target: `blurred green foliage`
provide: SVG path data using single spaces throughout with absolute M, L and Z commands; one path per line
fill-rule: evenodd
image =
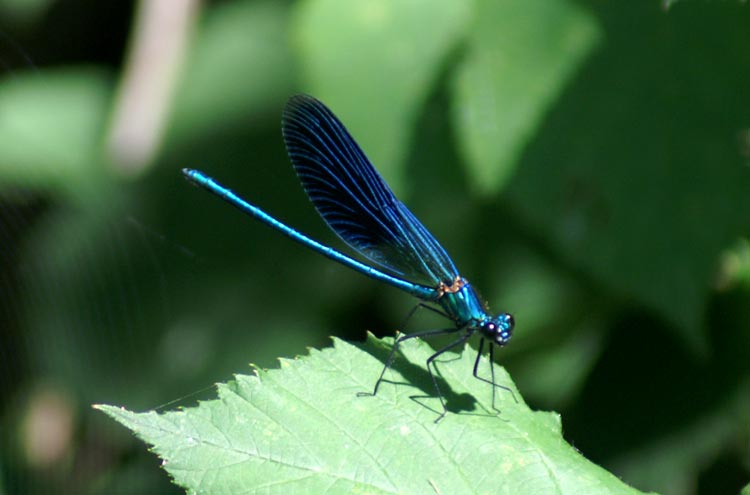
M 282 220 L 324 242 L 340 246 L 311 209 L 288 163 L 279 132 L 280 112 L 288 95 L 304 91 L 322 99 L 337 113 L 409 207 L 442 242 L 460 268 L 496 309 L 515 313 L 516 340 L 498 356 L 531 406 L 561 412 L 565 437 L 587 456 L 640 490 L 664 493 L 738 493 L 750 477 L 750 296 L 747 240 L 750 236 L 750 57 L 750 11 L 742 2 L 651 2 L 534 1 L 512 6 L 487 0 L 430 2 L 302 0 L 298 2 L 230 1 L 204 3 L 190 34 L 158 155 L 135 177 L 122 172 L 107 145 L 131 59 L 125 55 L 143 27 L 133 23 L 130 3 L 68 1 L 36 2 L 32 13 L 20 2 L 3 2 L 0 30 L 0 266 L 0 493 L 180 493 L 140 444 L 88 406 L 93 403 L 118 403 L 140 411 L 177 399 L 168 409 L 214 395 L 211 384 L 247 370 L 247 362 L 275 367 L 275 358 L 329 345 L 328 334 L 361 341 L 367 330 L 390 336 L 414 302 L 402 294 L 334 265 L 247 219 L 180 179 L 180 167 L 202 168 Z M 414 327 L 441 324 L 425 316 Z

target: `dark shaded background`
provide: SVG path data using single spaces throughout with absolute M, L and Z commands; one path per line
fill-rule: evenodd
M 293 175 L 280 137 L 280 114 L 287 96 L 304 91 L 322 98 L 343 119 L 409 207 L 439 239 L 496 310 L 513 311 L 518 325 L 514 342 L 498 356 L 533 407 L 560 411 L 566 438 L 589 458 L 642 490 L 670 494 L 736 494 L 750 479 L 750 243 L 750 11 L 743 2 L 529 2 L 509 13 L 502 4 L 435 2 L 429 9 L 388 17 L 400 3 L 372 0 L 363 11 L 381 22 L 379 30 L 358 34 L 350 2 L 206 2 L 196 11 L 183 65 L 170 92 L 163 138 L 150 159 L 132 161 L 107 151 L 129 67 L 128 51 L 143 28 L 131 2 L 58 1 L 0 4 L 0 493 L 179 493 L 142 444 L 89 406 L 95 403 L 122 404 L 133 410 L 181 407 L 214 395 L 211 384 L 249 371 L 248 362 L 274 367 L 276 357 L 303 354 L 307 347 L 327 346 L 329 334 L 360 341 L 367 331 L 391 336 L 415 301 L 307 251 L 187 184 L 178 173 L 183 166 L 203 169 L 287 223 L 329 244 L 342 246 L 316 216 Z M 552 43 L 563 16 L 550 6 L 554 3 L 581 13 L 563 38 L 585 42 Z M 488 116 L 473 128 L 460 119 L 486 99 Z M 462 12 L 466 20 L 437 29 L 440 13 Z M 492 114 L 493 101 L 508 101 L 508 113 Z M 477 79 L 460 76 L 472 61 Z M 426 317 L 413 325 L 427 328 L 434 322 Z M 427 63 L 404 63 L 405 53 Z M 492 155 L 493 136 L 503 145 Z

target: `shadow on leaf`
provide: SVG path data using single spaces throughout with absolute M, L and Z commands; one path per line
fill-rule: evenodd
M 415 402 L 439 415 L 443 413 L 439 405 L 436 409 L 419 399 L 431 399 L 438 400 L 437 393 L 426 367 L 407 360 L 399 350 L 381 382 L 398 386 L 405 385 L 415 387 L 422 391 L 425 395 L 413 395 L 409 397 Z M 452 353 L 445 355 L 444 359 L 436 359 L 438 371 L 435 378 L 448 411 L 452 413 L 470 412 L 477 410 L 477 401 L 471 394 L 455 392 L 440 374 L 440 363 L 457 359 L 459 358 Z M 352 343 L 358 348 L 374 357 L 385 366 L 391 349 L 390 345 L 370 338 L 366 343 Z M 399 373 L 406 381 L 395 381 L 388 378 L 394 371 Z M 374 374 L 373 381 L 374 386 L 378 376 Z M 379 393 L 383 393 L 382 384 Z

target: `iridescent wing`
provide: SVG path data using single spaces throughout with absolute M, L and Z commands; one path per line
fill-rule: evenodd
M 307 194 L 321 216 L 340 238 L 370 260 L 392 274 L 420 284 L 436 287 L 441 281 L 449 285 L 459 274 L 449 256 L 438 242 L 416 218 L 395 196 L 346 129 L 333 113 L 319 101 L 307 95 L 297 95 L 289 100 L 283 114 L 283 134 L 289 156 Z

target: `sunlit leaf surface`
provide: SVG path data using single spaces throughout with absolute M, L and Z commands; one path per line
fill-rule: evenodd
M 256 376 L 237 375 L 232 382 L 219 385 L 219 398 L 181 411 L 158 414 L 154 412 L 134 413 L 112 406 L 97 406 L 150 443 L 177 484 L 197 493 L 375 493 L 384 494 L 451 493 L 640 494 L 588 460 L 562 439 L 559 415 L 532 411 L 522 402 L 516 403 L 508 391 L 499 394 L 500 415 L 492 411 L 490 386 L 470 376 L 474 358 L 470 348 L 460 356 L 449 355 L 439 364 L 440 382 L 452 413 L 436 424 L 434 408 L 440 409 L 423 364 L 433 351 L 423 342 L 407 341 L 403 354 L 376 397 L 358 397 L 356 393 L 370 390 L 381 369 L 388 347 L 372 339 L 360 348 L 335 339 L 333 348 L 312 351 L 308 357 L 281 361 L 281 370 L 258 371 Z M 506 373 L 497 367 L 497 379 L 506 386 L 514 387 Z M 480 369 L 487 371 L 486 360 Z

